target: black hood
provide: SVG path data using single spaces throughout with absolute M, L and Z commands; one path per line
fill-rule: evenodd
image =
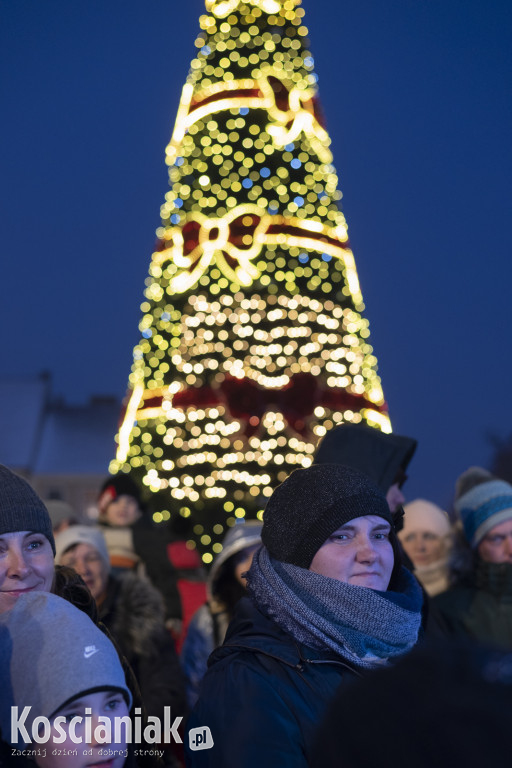
M 379 488 L 385 495 L 393 484 L 400 469 L 405 471 L 414 454 L 418 442 L 412 438 L 401 436 L 393 433 L 387 434 L 377 429 L 363 425 L 345 424 L 337 427 L 328 432 L 319 444 L 314 460 L 314 464 L 342 464 L 359 470 L 367 475 Z

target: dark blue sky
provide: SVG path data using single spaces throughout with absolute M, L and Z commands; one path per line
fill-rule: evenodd
M 394 430 L 417 437 L 420 444 L 406 488 L 409 499 L 420 495 L 448 505 L 456 476 L 470 465 L 490 460 L 489 432 L 504 437 L 512 431 L 511 250 L 512 108 L 512 4 L 507 0 L 304 0 L 312 51 L 354 251 L 380 372 Z M 78 404 L 94 393 L 124 394 L 134 345 L 138 340 L 139 307 L 167 182 L 164 151 L 172 131 L 180 93 L 192 58 L 203 0 L 4 0 L 0 3 L 1 143 L 0 147 L 1 253 L 2 375 L 35 374 L 45 368 L 53 372 L 55 392 Z

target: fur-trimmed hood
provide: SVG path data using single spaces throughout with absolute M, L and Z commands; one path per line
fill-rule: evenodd
M 149 657 L 157 653 L 156 642 L 164 627 L 164 611 L 163 600 L 160 594 L 147 579 L 129 572 L 122 576 L 109 576 L 107 588 L 107 596 L 100 608 L 100 619 L 107 627 L 121 647 L 129 661 L 134 655 Z

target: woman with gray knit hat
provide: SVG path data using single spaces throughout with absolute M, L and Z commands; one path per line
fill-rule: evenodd
M 451 564 L 452 588 L 434 598 L 428 624 L 428 632 L 433 635 L 447 635 L 459 637 L 469 637 L 479 642 L 512 651 L 512 485 L 494 476 L 482 467 L 471 467 L 458 478 L 456 486 L 455 510 L 458 516 L 458 533 Z
M 44 504 L 26 480 L 0 464 L 0 613 L 10 609 L 21 595 L 36 590 L 54 593 L 68 600 L 85 612 L 96 622 L 97 616 L 95 605 L 83 582 L 71 569 L 54 565 L 55 543 L 50 516 Z
M 311 765 L 315 730 L 341 682 L 386 664 L 410 650 L 416 643 L 421 620 L 422 593 L 414 577 L 401 565 L 393 518 L 384 495 L 364 474 L 343 465 L 322 464 L 296 471 L 271 495 L 265 512 L 261 548 L 256 552 L 248 577 L 249 597 L 240 600 L 223 645 L 212 654 L 197 705 L 189 719 L 188 766 L 221 766 L 225 768 L 251 768 L 262 765 L 301 768 Z

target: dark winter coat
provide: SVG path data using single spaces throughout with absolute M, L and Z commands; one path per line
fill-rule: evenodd
M 133 525 L 127 527 L 132 536 L 133 550 L 140 562 L 142 568 L 137 570 L 138 575 L 146 575 L 162 595 L 164 601 L 165 619 L 180 619 L 182 615 L 181 602 L 177 585 L 176 572 L 167 555 L 167 546 L 169 542 L 168 529 L 163 525 L 157 529 L 144 513 Z M 105 535 L 109 529 L 115 528 L 104 521 L 100 521 L 99 525 Z
M 160 593 L 146 580 L 128 571 L 124 576 L 109 577 L 106 598 L 99 608 L 99 618 L 112 635 L 131 667 L 138 681 L 142 697 L 148 716 L 163 717 L 164 706 L 170 706 L 173 717 L 185 715 L 184 680 L 172 637 L 164 625 L 163 608 Z
M 249 598 L 243 598 L 238 604 L 223 645 L 210 656 L 208 672 L 202 681 L 200 698 L 188 721 L 188 729 L 209 726 L 214 744 L 212 748 L 198 751 L 187 750 L 187 766 L 207 766 L 215 768 L 305 768 L 310 764 L 315 731 L 341 682 L 360 673 L 335 653 L 317 651 L 300 644 L 259 611 Z
M 463 582 L 440 594 L 431 600 L 431 613 L 429 617 L 428 632 L 431 636 L 450 636 L 456 638 L 470 637 L 482 644 L 512 651 L 512 563 L 486 563 L 479 560 L 474 574 L 467 576 Z

